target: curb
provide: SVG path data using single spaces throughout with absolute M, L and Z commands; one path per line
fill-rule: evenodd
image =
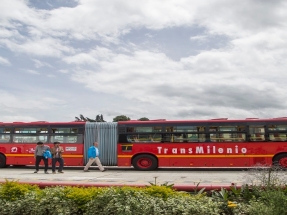
M 25 184 L 36 185 L 42 188 L 58 186 L 67 186 L 86 187 L 84 188 L 91 187 L 141 187 L 145 187 L 150 186 L 152 185 L 142 184 L 128 184 L 104 183 L 90 183 L 62 182 L 64 181 L 58 182 L 42 182 L 32 181 L 26 182 L 22 181 L 22 182 L 18 181 L 19 184 Z M 240 187 L 242 186 L 238 185 L 231 184 L 227 185 L 183 185 L 175 184 L 174 183 L 173 188 L 178 191 L 193 191 L 191 192 L 198 191 L 202 189 L 206 191 L 216 190 L 220 190 L 223 188 L 230 191 L 230 187 L 235 186 L 239 188 Z M 0 184 L 4 183 L 7 181 L 3 180 L 0 180 Z

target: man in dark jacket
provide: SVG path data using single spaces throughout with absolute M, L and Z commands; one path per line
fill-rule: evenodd
M 54 147 L 51 148 L 52 160 L 52 173 L 55 174 L 56 172 L 56 162 L 60 163 L 59 164 L 58 174 L 59 173 L 65 173 L 61 170 L 63 170 L 64 161 L 62 157 L 62 153 L 64 153 L 64 151 L 63 147 L 60 146 L 60 142 L 54 142 Z

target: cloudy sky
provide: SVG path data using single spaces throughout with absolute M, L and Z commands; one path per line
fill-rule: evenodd
M 97 114 L 103 114 L 105 121 L 111 121 L 115 116 L 125 115 L 133 119 L 144 117 L 151 119 L 200 119 L 223 118 L 238 119 L 252 117 L 266 118 L 287 116 L 287 2 L 283 0 L 262 1 L 256 0 L 202 0 L 198 1 L 182 0 L 148 0 L 142 1 L 122 0 L 0 0 L 0 121 L 8 122 L 19 121 L 71 121 L 80 114 L 94 119 Z

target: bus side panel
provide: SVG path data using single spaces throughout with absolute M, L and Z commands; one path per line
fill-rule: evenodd
M 11 143 L 6 145 L 6 164 L 9 165 L 26 165 L 34 163 L 34 156 L 29 154 L 26 151 L 26 145 L 22 144 L 13 143 L 12 145 Z
M 131 159 L 129 158 L 118 156 L 117 162 L 119 167 L 126 167 L 126 166 L 130 167 L 131 165 Z
M 64 149 L 65 152 L 63 153 L 64 165 L 65 166 L 83 166 L 84 164 L 84 155 L 83 157 L 84 148 L 83 144 L 61 144 L 61 145 Z
M 168 157 L 164 157 L 158 156 L 158 165 L 159 169 L 161 167 L 169 167 L 174 166 L 172 165 L 170 160 L 172 160 Z
M 14 143 L 13 145 L 9 144 L 9 146 L 3 147 L 2 151 L 6 151 L 9 153 L 4 154 L 6 157 L 6 164 L 9 165 L 35 165 L 34 153 L 36 147 L 35 143 L 27 144 L 16 144 Z M 83 166 L 83 144 L 62 144 L 61 142 L 61 145 L 64 149 L 63 157 L 64 159 L 64 166 Z M 50 167 L 52 164 L 52 159 L 49 159 L 48 163 Z M 48 145 L 50 148 L 54 146 L 53 144 L 45 144 L 43 145 Z M 41 162 L 40 165 L 43 165 L 43 162 Z
M 117 165 L 120 167 L 130 166 L 129 167 L 133 164 L 131 164 L 131 159 L 133 154 L 132 150 L 133 146 L 133 144 L 127 144 L 123 143 L 125 144 L 118 144 L 117 147 L 118 154 L 117 159 Z

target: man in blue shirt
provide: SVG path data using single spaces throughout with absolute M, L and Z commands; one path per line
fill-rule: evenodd
M 99 158 L 98 142 L 94 142 L 94 146 L 91 146 L 88 151 L 88 156 L 89 160 L 84 169 L 84 172 L 89 172 L 89 170 L 88 170 L 91 165 L 95 162 L 98 166 L 101 172 L 102 170 L 102 172 L 106 171 L 103 167 Z

